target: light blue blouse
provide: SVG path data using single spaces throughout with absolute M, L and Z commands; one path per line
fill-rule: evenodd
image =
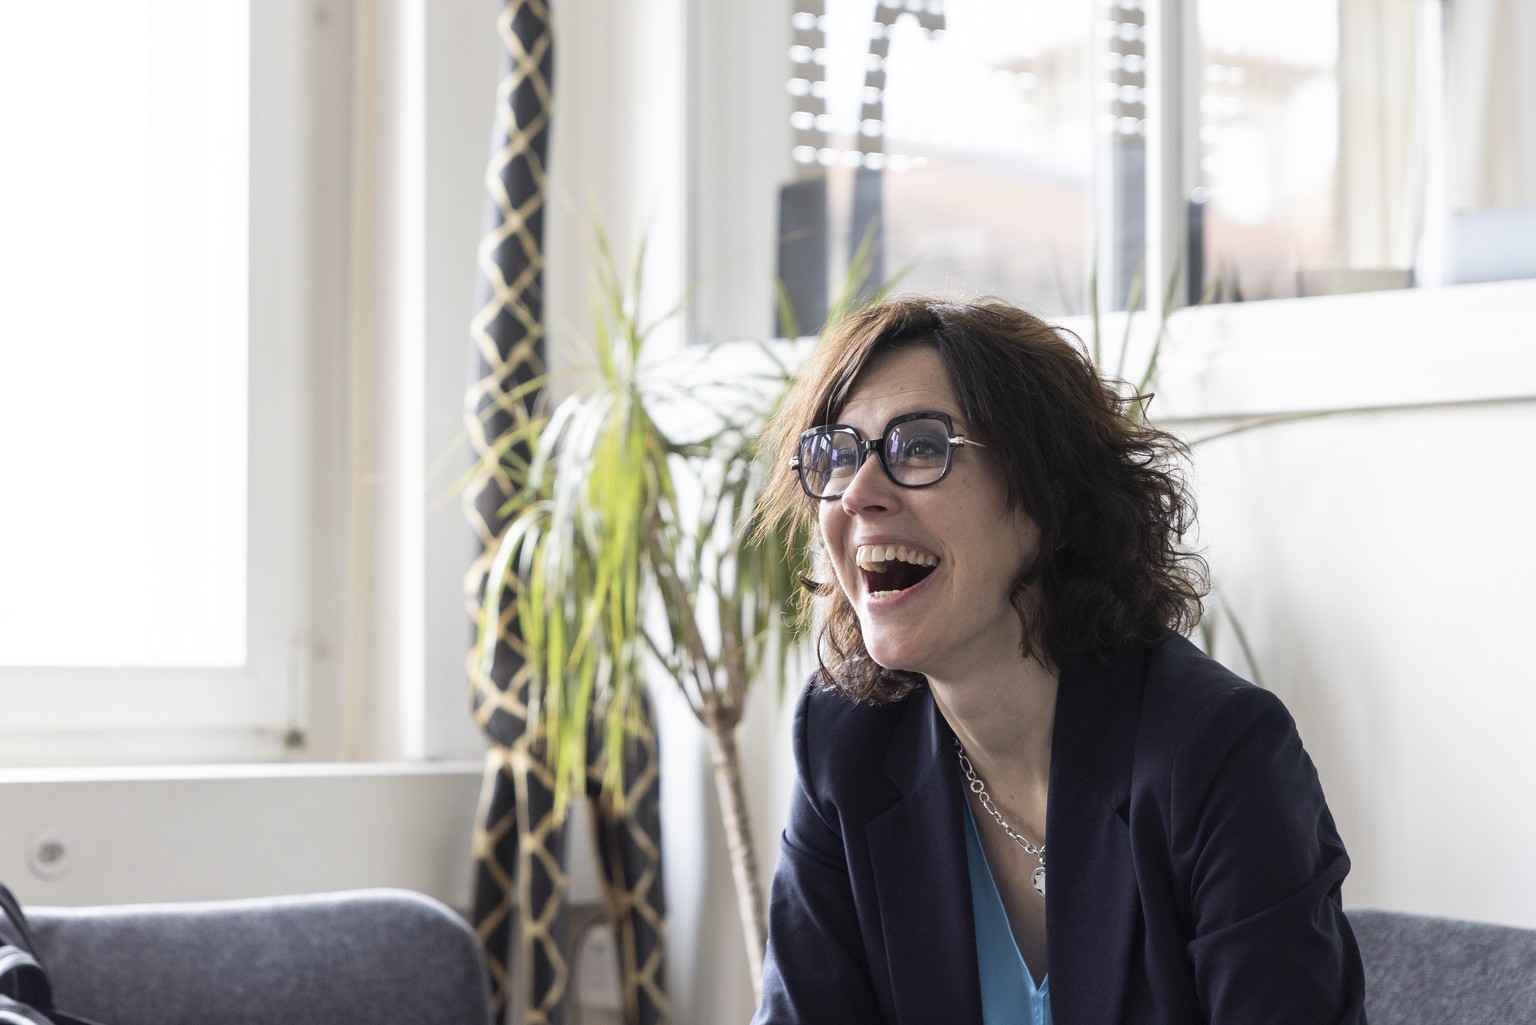
M 971 893 L 975 922 L 984 1025 L 1053 1025 L 1049 999 L 1049 975 L 1045 977 L 1037 988 L 1012 933 L 1001 898 L 982 849 L 970 803 L 967 798 L 967 848 Z

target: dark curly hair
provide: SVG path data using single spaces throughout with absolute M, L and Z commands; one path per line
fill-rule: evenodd
M 816 527 L 816 502 L 804 495 L 793 472 L 785 469 L 803 429 L 835 422 L 860 372 L 876 355 L 904 345 L 932 345 L 943 360 L 970 434 L 985 444 L 1005 476 L 1009 507 L 1026 513 L 1041 530 L 1040 557 L 1016 581 L 1013 603 L 1021 621 L 1021 651 L 1057 667 L 1096 662 L 1111 650 L 1132 643 L 1153 641 L 1169 628 L 1185 634 L 1198 623 L 1209 584 L 1206 563 L 1182 543 L 1194 520 L 1194 506 L 1180 466 L 1188 451 L 1178 439 L 1144 421 L 1141 398 L 1119 383 L 1100 376 L 1075 336 L 999 299 L 957 304 L 905 296 L 866 306 L 843 319 L 817 345 L 764 434 L 764 450 L 774 467 L 757 509 L 762 522 Z M 805 579 L 817 625 L 821 681 L 861 700 L 893 701 L 924 682 L 919 674 L 882 668 L 866 652 L 854 609 L 834 581 Z

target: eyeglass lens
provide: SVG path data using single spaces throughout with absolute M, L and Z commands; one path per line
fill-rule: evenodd
M 951 449 L 947 425 L 939 419 L 923 418 L 905 421 L 890 428 L 878 442 L 883 466 L 896 483 L 910 488 L 936 483 L 943 478 L 948 468 Z M 852 429 L 838 427 L 808 432 L 801 440 L 799 456 L 802 479 L 808 490 L 819 497 L 840 494 L 848 487 L 863 461 L 864 444 Z

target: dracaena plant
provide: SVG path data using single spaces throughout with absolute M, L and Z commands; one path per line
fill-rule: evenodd
M 675 685 L 707 733 L 754 989 L 759 991 L 766 934 L 764 907 L 746 808 L 736 734 L 750 689 L 768 676 L 781 688 L 803 629 L 803 618 L 791 612 L 801 576 L 783 553 L 806 550 L 805 540 L 757 523 L 752 510 L 766 469 L 758 459 L 758 436 L 793 378 L 787 363 L 766 344 L 754 348 L 761 371 L 745 373 L 739 366 L 700 381 L 697 367 L 720 366 L 693 353 L 672 361 L 650 359 L 646 347 L 660 325 L 681 312 L 681 304 L 653 323 L 639 320 L 643 248 L 623 277 L 601 230 L 597 230 L 593 365 L 582 388 L 497 449 L 515 488 L 484 595 L 480 656 L 488 668 L 504 591 L 516 589 L 512 626 L 523 639 L 532 672 L 530 727 L 538 730 L 556 777 L 557 802 L 586 788 L 589 736 L 601 736 L 607 785 L 620 796 L 623 747 L 635 722 L 637 695 L 653 668 Z M 833 308 L 836 313 L 853 304 L 868 261 L 866 245 Z

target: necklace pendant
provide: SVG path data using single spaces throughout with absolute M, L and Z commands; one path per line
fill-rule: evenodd
M 1035 869 L 1032 874 L 1031 881 L 1033 887 L 1036 892 L 1043 897 L 1046 893 L 1046 878 L 1045 867 L 1042 865 Z

